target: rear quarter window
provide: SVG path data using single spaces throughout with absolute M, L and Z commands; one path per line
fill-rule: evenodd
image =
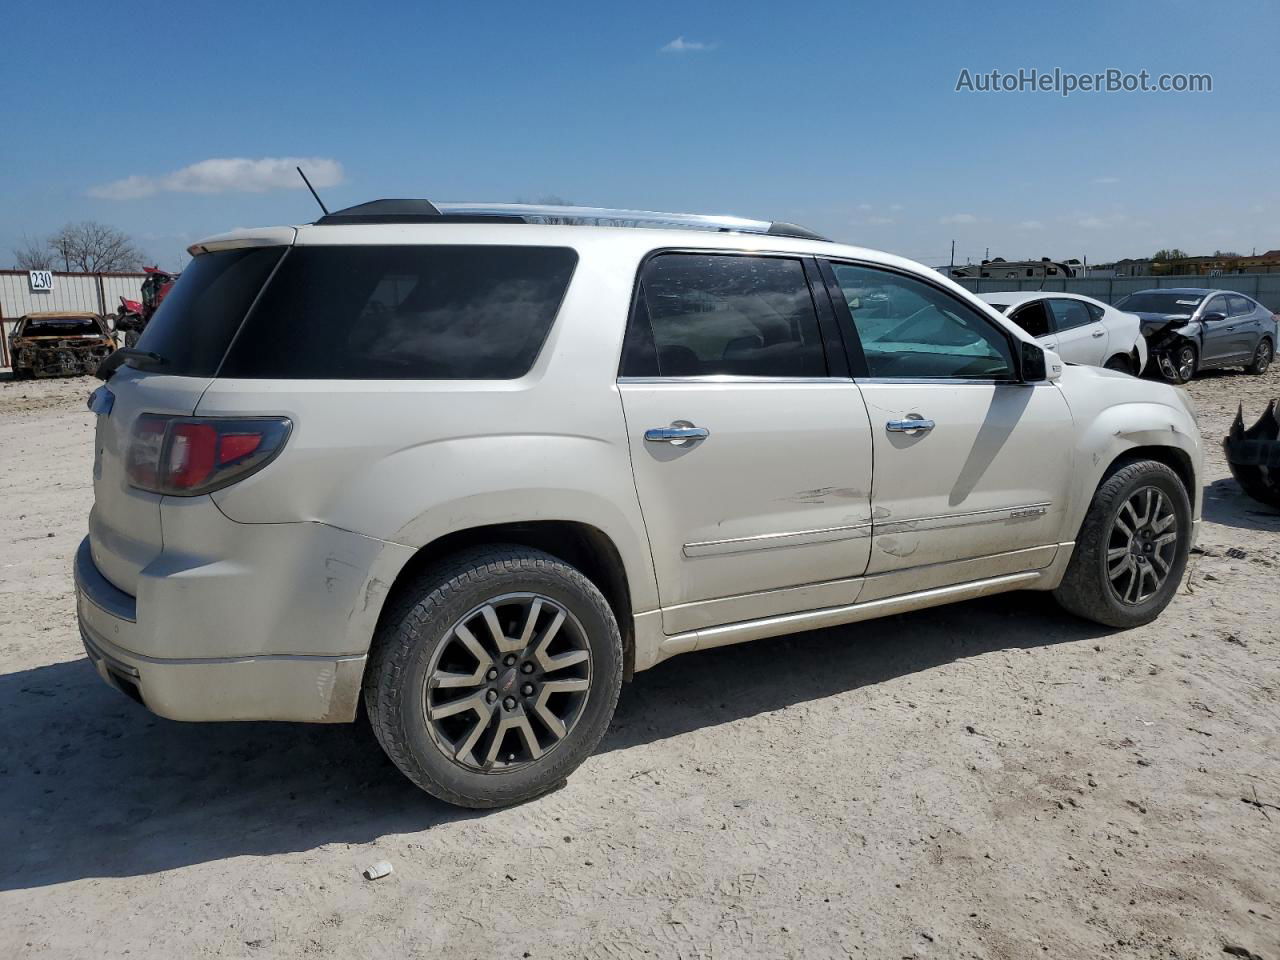
M 202 254 L 191 261 L 146 327 L 137 344 L 137 349 L 157 354 L 165 360 L 154 372 L 183 376 L 214 376 L 247 312 L 284 252 L 285 247 L 260 247 Z
M 235 378 L 332 379 L 514 379 L 529 373 L 551 328 L 579 258 L 573 249 L 551 247 L 399 245 L 395 246 L 302 246 L 291 248 L 228 353 L 219 376 Z

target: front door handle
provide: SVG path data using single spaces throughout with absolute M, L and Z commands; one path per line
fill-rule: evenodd
M 685 421 L 676 421 L 671 426 L 646 429 L 643 439 L 648 442 L 661 442 L 670 443 L 677 446 L 709 438 L 710 432 L 707 428 L 699 427 Z
M 1095 331 L 1090 335 L 1094 338 L 1101 338 L 1105 335 L 1105 331 Z
M 936 425 L 934 420 L 924 418 L 918 414 L 911 414 L 905 419 L 888 421 L 885 428 L 890 432 L 896 432 L 914 435 L 918 433 L 925 433 L 933 429 Z

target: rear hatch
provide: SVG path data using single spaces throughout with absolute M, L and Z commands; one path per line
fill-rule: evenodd
M 202 395 L 212 381 L 247 312 L 296 232 L 289 228 L 262 239 L 233 241 L 197 254 L 148 325 L 135 347 L 139 353 L 152 355 L 150 359 L 119 367 L 105 386 L 112 396 L 110 407 L 97 416 L 94 472 L 95 503 L 90 518 L 90 539 L 93 559 L 100 572 L 121 590 L 135 596 L 140 572 L 163 550 L 160 505 L 163 497 L 131 487 L 127 473 L 128 451 L 135 423 L 141 414 L 193 415 Z

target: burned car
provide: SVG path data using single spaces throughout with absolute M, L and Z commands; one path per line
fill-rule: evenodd
M 1140 317 L 1142 334 L 1146 337 L 1152 365 L 1166 381 L 1179 384 L 1189 381 L 1201 370 L 1222 367 L 1243 367 L 1255 376 L 1265 373 L 1274 358 L 1277 341 L 1277 315 L 1251 297 L 1233 291 L 1201 288 L 1162 288 L 1135 292 L 1117 302 L 1115 308 Z
M 19 319 L 10 337 L 10 350 L 14 378 L 70 376 L 92 373 L 104 359 L 117 348 L 116 338 L 100 315 L 90 312 L 33 312 Z

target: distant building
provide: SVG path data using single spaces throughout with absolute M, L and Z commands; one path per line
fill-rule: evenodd
M 1051 278 L 1068 278 L 1080 275 L 1082 264 L 1075 258 L 1064 261 L 1054 261 L 1046 257 L 1039 260 L 1006 261 L 1002 258 L 985 259 L 979 264 L 944 268 L 944 272 L 955 278 L 1030 279 Z
M 1149 261 L 1152 275 L 1189 275 L 1212 276 L 1263 273 L 1280 273 L 1280 249 L 1269 251 L 1263 254 L 1246 256 L 1217 254 L 1212 256 L 1196 256 L 1163 261 Z

